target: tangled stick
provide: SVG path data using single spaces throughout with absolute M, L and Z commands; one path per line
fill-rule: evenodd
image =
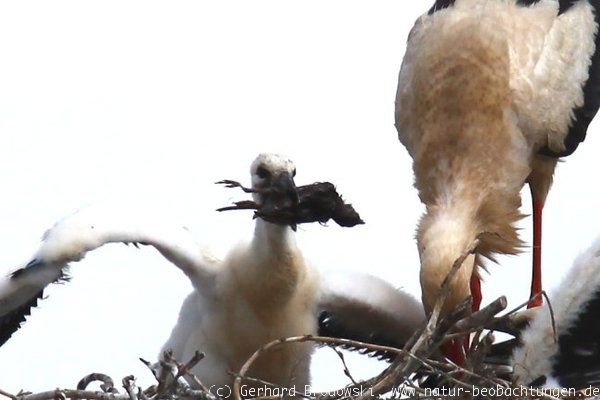
M 438 323 L 442 308 L 449 294 L 450 288 L 449 284 L 463 264 L 467 257 L 473 253 L 479 244 L 479 239 L 476 239 L 453 264 L 451 269 L 442 283 L 441 290 L 433 310 L 423 333 L 416 342 L 410 349 L 410 353 L 421 359 L 425 358 L 439 347 L 442 341 L 436 339 L 444 335 L 439 328 Z M 389 369 L 389 372 L 378 382 L 373 386 L 371 395 L 377 396 L 390 391 L 401 380 L 403 381 L 418 369 L 419 364 L 413 357 L 405 363 L 400 359 L 395 361 Z M 446 318 L 445 324 L 453 324 L 457 319 L 456 312 Z M 368 396 L 361 396 L 359 400 L 367 400 Z
M 393 353 L 398 355 L 403 354 L 407 354 L 405 350 L 392 347 L 365 343 L 353 340 L 326 337 L 309 335 L 294 337 L 284 338 L 273 341 L 265 345 L 258 350 L 254 352 L 252 356 L 245 362 L 236 376 L 233 387 L 233 393 L 236 400 L 242 400 L 241 393 L 241 386 L 242 380 L 247 378 L 246 375 L 249 369 L 262 354 L 274 348 L 292 343 L 297 343 L 312 342 L 335 347 L 342 347 L 347 346 L 358 349 L 363 349 L 374 352 L 380 351 Z M 337 398 L 329 396 L 323 393 L 313 393 L 307 394 L 305 393 L 293 392 L 293 394 L 301 397 L 333 400 Z M 353 387 L 366 383 L 369 381 L 363 381 L 349 387 Z
M 171 352 L 165 352 L 161 361 L 162 368 L 159 374 L 154 365 L 144 360 L 140 359 L 149 369 L 157 381 L 157 385 L 153 385 L 144 390 L 136 385 L 135 378 L 131 375 L 122 379 L 122 385 L 126 393 L 121 393 L 115 388 L 113 379 L 106 375 L 96 373 L 88 375 L 79 381 L 76 390 L 66 389 L 58 389 L 37 393 L 21 392 L 15 395 L 0 389 L 0 395 L 13 400 L 138 400 L 176 400 L 184 397 L 189 400 L 220 400 L 217 396 L 213 395 L 190 370 L 204 357 L 202 353 L 196 352 L 189 362 L 182 364 L 174 359 Z M 86 390 L 87 386 L 94 382 L 102 382 L 100 387 L 102 391 Z M 201 389 L 194 389 L 180 379 L 185 376 L 189 378 Z

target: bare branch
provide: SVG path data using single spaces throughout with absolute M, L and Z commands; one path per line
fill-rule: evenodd
M 343 354 L 340 350 L 334 347 L 331 347 L 336 354 L 337 354 L 341 361 L 343 365 L 344 370 L 344 374 L 349 378 L 352 383 L 352 384 L 356 385 L 357 383 L 356 381 L 349 370 Z
M 122 381 L 122 385 L 126 391 L 129 396 L 130 400 L 138 400 L 138 397 L 136 392 L 135 379 L 133 375 L 132 375 L 125 377 Z
M 0 395 L 4 396 L 5 397 L 9 398 L 13 400 L 16 400 L 17 398 L 17 396 L 11 394 L 1 389 L 0 390 Z
M 438 326 L 438 321 L 444 304 L 449 294 L 450 288 L 449 283 L 454 277 L 463 264 L 467 257 L 474 252 L 479 243 L 479 239 L 476 239 L 453 264 L 453 266 L 444 280 L 437 300 L 428 322 L 421 336 L 410 350 L 410 352 L 414 357 L 410 358 L 405 363 L 400 359 L 396 360 L 390 368 L 388 373 L 378 382 L 372 387 L 369 396 L 364 395 L 358 398 L 360 400 L 367 400 L 368 397 L 380 395 L 389 391 L 399 382 L 403 382 L 413 373 L 417 370 L 420 364 L 419 359 L 424 359 L 439 347 L 443 338 L 443 334 Z M 445 330 L 446 326 L 441 328 Z
M 77 390 L 84 390 L 93 382 L 99 381 L 103 383 L 99 387 L 106 393 L 111 393 L 115 394 L 119 391 L 114 387 L 114 383 L 112 379 L 108 376 L 104 374 L 97 373 L 93 373 L 86 376 L 79 381 L 77 385 Z

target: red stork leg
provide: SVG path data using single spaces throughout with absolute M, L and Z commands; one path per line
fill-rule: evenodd
M 533 259 L 532 278 L 530 298 L 531 299 L 528 304 L 528 308 L 532 308 L 540 306 L 543 304 L 543 299 L 541 295 L 542 289 L 542 268 L 541 263 L 542 247 L 541 243 L 542 239 L 542 215 L 544 203 L 533 199 Z
M 458 365 L 465 365 L 465 355 L 468 351 L 470 347 L 470 338 L 467 334 L 463 339 L 455 339 L 445 343 L 441 346 L 441 350 L 446 357 Z M 470 281 L 470 288 L 472 299 L 472 312 L 479 311 L 482 299 L 481 286 L 481 282 L 479 277 L 475 271 L 473 271 Z
M 441 345 L 440 348 L 441 352 L 451 361 L 458 365 L 465 365 L 466 360 L 465 355 L 465 345 L 469 346 L 468 345 L 468 338 L 467 336 L 466 341 L 461 339 L 453 339 Z
M 474 270 L 470 280 L 470 288 L 472 299 L 472 308 L 471 306 L 472 312 L 479 311 L 482 300 L 481 283 L 480 278 Z

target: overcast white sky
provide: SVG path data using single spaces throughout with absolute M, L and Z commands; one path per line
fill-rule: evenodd
M 393 123 L 394 94 L 406 37 L 416 17 L 430 7 L 430 1 L 237 1 L 72 1 L 0 2 L 0 239 L 0 272 L 9 271 L 30 258 L 43 232 L 56 220 L 85 205 L 108 199 L 128 199 L 153 213 L 167 215 L 191 228 L 202 242 L 221 254 L 253 231 L 250 213 L 218 214 L 213 210 L 243 196 L 212 184 L 223 177 L 248 181 L 248 165 L 259 151 L 284 152 L 297 163 L 297 184 L 329 179 L 358 210 L 368 224 L 357 228 L 302 226 L 297 237 L 307 258 L 318 268 L 368 271 L 419 296 L 417 251 L 412 235 L 422 209 L 412 185 L 411 160 L 397 139 Z M 7 390 L 44 390 L 74 385 L 84 374 L 105 372 L 118 379 L 134 373 L 144 385 L 153 381 L 137 358 L 155 359 L 175 320 L 182 300 L 192 288 L 184 276 L 150 249 L 138 250 L 115 245 L 100 249 L 72 268 L 72 283 L 54 287 L 23 328 L 0 351 L 0 388 Z M 590 244 L 598 232 L 600 192 L 596 183 L 600 145 L 597 122 L 579 151 L 559 167 L 545 213 L 545 287 L 553 287 L 576 254 Z M 512 305 L 528 298 L 530 252 L 517 257 L 502 257 L 484 286 L 484 302 L 506 293 Z M 317 389 L 347 382 L 332 358 L 318 357 L 314 375 Z M 530 219 L 523 220 L 523 239 L 530 241 Z M 353 368 L 372 371 L 372 363 L 357 362 Z M 524 190 L 524 211 L 530 213 L 529 194 Z

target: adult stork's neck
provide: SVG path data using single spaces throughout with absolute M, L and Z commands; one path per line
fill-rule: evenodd
M 456 261 L 471 247 L 478 235 L 478 227 L 472 211 L 465 207 L 431 207 L 421 220 L 417 234 L 421 264 L 420 276 L 423 300 L 427 313 L 431 312 L 437 300 L 442 284 Z M 443 309 L 443 313 L 449 312 L 460 302 L 470 294 L 469 284 L 475 261 L 474 255 L 469 255 L 450 283 L 450 292 Z

